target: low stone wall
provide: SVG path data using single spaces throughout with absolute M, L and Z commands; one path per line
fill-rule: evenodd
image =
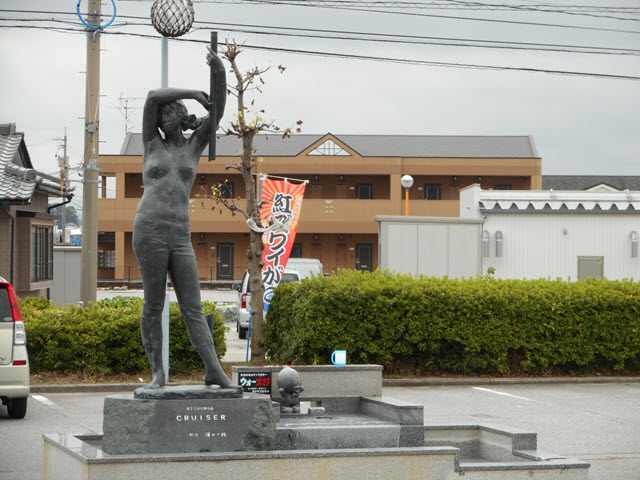
M 215 472 L 215 478 L 259 478 L 263 480 L 324 480 L 328 478 L 347 478 L 351 480 L 410 480 L 429 479 L 454 480 L 460 477 L 454 470 L 455 456 L 458 450 L 454 448 L 441 447 L 354 449 L 333 450 L 245 452 L 147 455 L 105 455 L 100 448 L 101 436 L 44 435 L 44 480 L 107 480 L 131 478 L 138 480 L 172 480 L 184 478 L 200 478 L 205 473 Z
M 304 390 L 300 396 L 300 401 L 320 401 L 333 398 L 373 397 L 382 396 L 382 365 L 348 365 L 344 366 L 326 365 L 293 365 L 292 367 L 299 373 Z M 247 366 L 232 366 L 232 381 L 237 384 L 242 373 L 254 373 L 269 372 L 271 376 L 271 398 L 275 400 L 281 398 L 277 383 L 277 375 L 284 366 L 251 367 Z

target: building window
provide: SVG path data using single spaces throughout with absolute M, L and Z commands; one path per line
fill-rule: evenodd
M 424 189 L 424 196 L 425 200 L 441 200 L 441 184 L 425 184 Z
M 231 199 L 235 197 L 235 186 L 233 182 L 226 182 L 220 185 L 220 191 L 222 198 L 229 199 Z
M 115 268 L 115 250 L 98 250 L 98 268 Z
M 495 235 L 496 245 L 496 257 L 502 257 L 503 255 L 503 235 L 501 231 L 497 231 Z
M 489 257 L 490 255 L 490 250 L 489 246 L 490 238 L 488 231 L 483 231 L 482 234 L 482 256 L 485 257 Z
M 294 243 L 290 254 L 290 258 L 301 258 L 303 257 L 302 250 L 302 244 L 300 243 Z
M 329 139 L 308 154 L 309 155 L 334 156 L 350 156 L 350 154 L 341 147 L 331 140 Z
M 31 281 L 34 282 L 53 279 L 53 226 L 32 226 L 31 232 Z
M 359 199 L 373 199 L 373 185 L 371 184 L 357 184 L 356 187 L 356 198 Z
M 512 184 L 495 184 L 494 189 L 497 190 L 512 190 Z

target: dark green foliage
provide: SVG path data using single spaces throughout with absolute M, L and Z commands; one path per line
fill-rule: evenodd
M 283 364 L 329 364 L 331 352 L 337 349 L 347 349 L 349 363 L 377 363 L 394 372 L 504 374 L 547 374 L 621 371 L 636 372 L 640 370 L 640 284 L 632 281 L 592 280 L 574 283 L 549 280 L 500 280 L 485 278 L 457 280 L 396 275 L 382 270 L 372 273 L 344 270 L 338 275 L 278 286 L 266 323 L 266 341 L 271 361 Z
M 30 363 L 32 372 L 53 371 L 100 373 L 130 373 L 148 369 L 148 361 L 142 343 L 140 331 L 140 320 L 143 304 L 143 299 L 131 297 L 119 297 L 103 300 L 84 309 L 75 306 L 57 307 L 44 298 L 30 297 L 20 301 L 27 332 Z M 170 303 L 170 367 L 185 371 L 202 367 L 202 363 L 192 347 L 177 303 Z M 215 303 L 203 302 L 204 314 L 214 313 L 214 340 L 218 356 L 222 357 L 226 352 L 225 332 L 226 328 L 221 315 L 217 312 Z

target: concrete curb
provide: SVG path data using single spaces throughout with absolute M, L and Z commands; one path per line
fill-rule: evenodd
M 621 376 L 619 377 L 512 377 L 507 378 L 471 377 L 427 377 L 411 378 L 383 379 L 383 387 L 412 387 L 435 386 L 447 386 L 488 385 L 508 385 L 555 384 L 595 384 L 618 383 L 640 383 L 640 376 L 636 377 Z
M 596 384 L 619 383 L 640 383 L 640 377 L 626 377 L 543 377 L 521 378 L 496 378 L 474 377 L 429 377 L 411 378 L 383 379 L 383 387 L 418 387 L 451 386 L 492 385 L 523 385 L 540 384 L 544 385 L 561 384 Z M 145 385 L 143 383 L 135 384 L 80 384 L 58 385 L 31 385 L 31 393 L 35 394 L 46 393 L 94 393 L 117 392 L 129 392 Z M 189 383 L 178 383 L 175 385 L 186 385 Z

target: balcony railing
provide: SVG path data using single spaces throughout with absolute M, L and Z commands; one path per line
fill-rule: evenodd
M 315 199 L 303 200 L 299 231 L 319 233 L 325 232 L 356 233 L 377 233 L 378 227 L 375 217 L 379 215 L 405 215 L 405 202 L 396 202 L 395 208 L 391 200 Z M 228 232 L 243 232 L 247 229 L 244 216 L 239 213 L 233 214 L 227 209 L 208 198 L 193 198 L 190 207 L 191 228 L 193 232 L 207 231 Z M 99 230 L 104 231 L 131 231 L 137 208 L 140 199 L 136 198 L 99 199 Z M 459 216 L 459 200 L 441 200 L 437 201 L 413 200 L 409 202 L 409 215 L 414 216 L 455 217 Z M 240 206 L 244 208 L 244 201 L 240 201 Z

